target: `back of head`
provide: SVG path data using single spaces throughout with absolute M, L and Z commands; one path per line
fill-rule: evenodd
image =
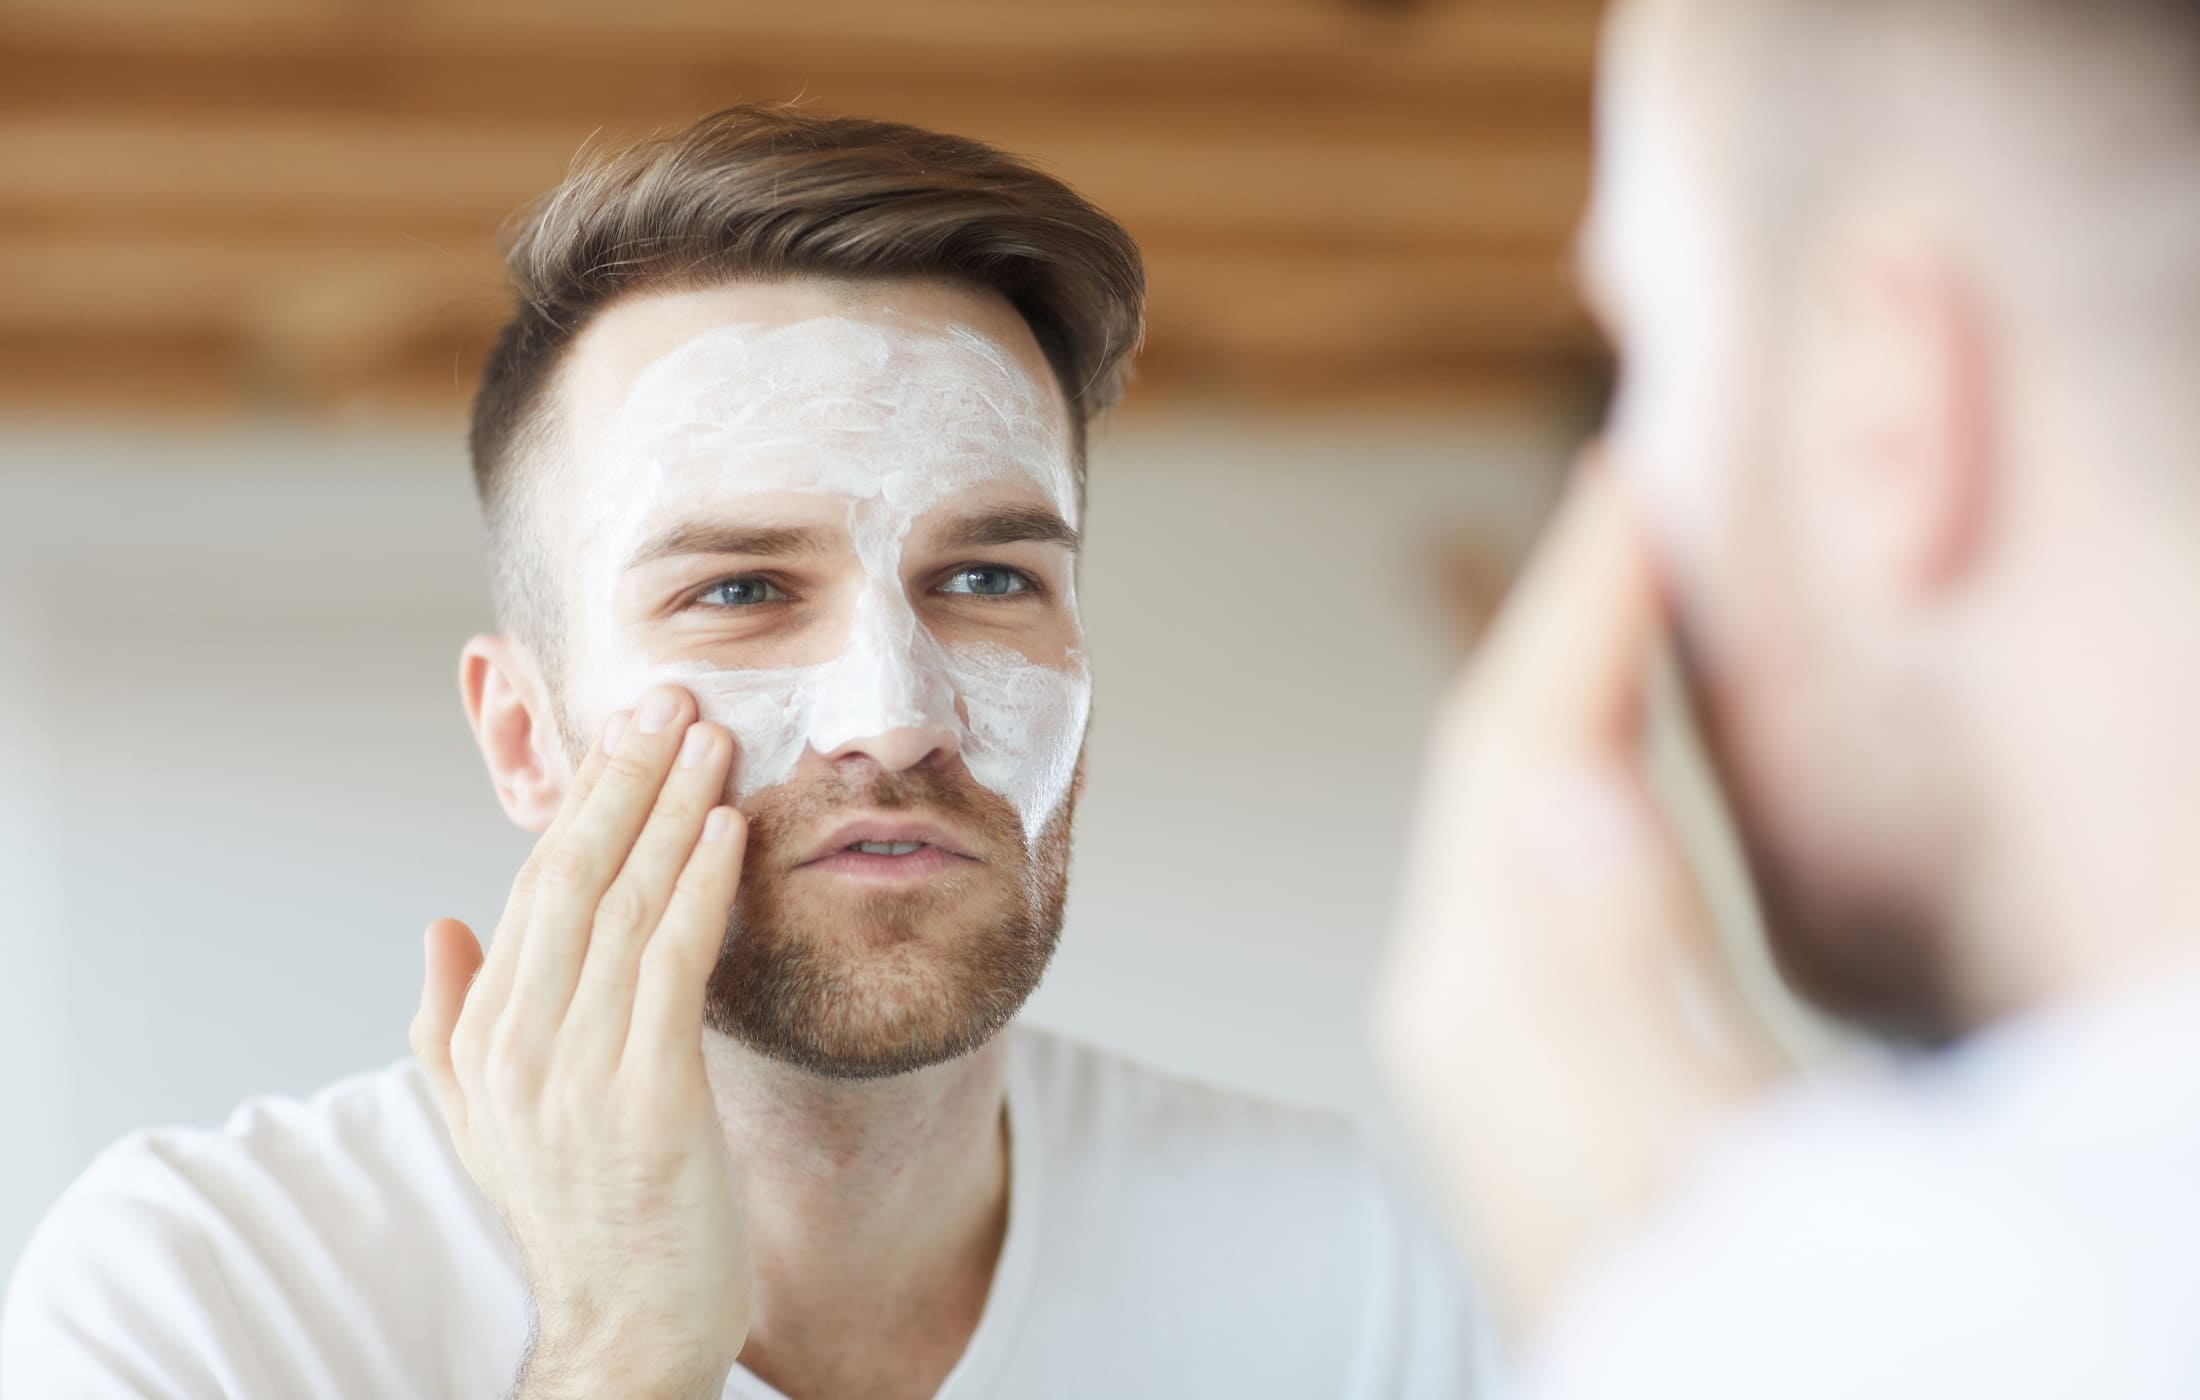
M 2092 329 L 2200 350 L 2200 6 L 2185 0 L 1680 0 L 1664 33 L 1667 60 L 1684 64 L 1696 123 L 1741 231 L 1741 251 L 1758 277 L 1780 281 L 1841 204 L 1885 189 L 1944 206 L 1973 231 L 1972 247 L 2001 292 L 2069 330 Z
M 2098 907 L 2068 812 L 2153 813 L 2200 682 L 2200 653 L 2166 609 L 2200 583 L 2191 458 L 2200 445 L 2200 202 L 2200 4 L 2153 0 L 1628 0 L 1617 8 L 1603 77 L 1597 194 L 1585 248 L 1628 366 L 1606 442 L 1654 516 L 1675 615 L 1783 963 L 1796 983 L 1834 1009 L 1929 1035 L 1961 1031 L 2112 955 L 2098 931 L 2005 917 L 2009 909 Z M 2152 751 L 2072 741 L 2098 727 L 2156 736 Z M 2126 848 L 2100 868 L 2138 866 Z M 2115 850 L 2100 822 L 2083 837 Z

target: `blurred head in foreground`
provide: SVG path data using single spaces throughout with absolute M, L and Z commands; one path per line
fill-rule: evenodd
M 2157 0 L 1622 0 L 1607 34 L 1594 200 L 1582 239 L 1585 280 L 1624 361 L 1607 449 L 1649 510 L 1691 674 L 1761 884 L 1778 957 L 1797 988 L 1833 1010 L 1899 1034 L 1944 1040 L 2019 1008 L 2120 978 L 2169 955 L 2193 909 L 2200 788 L 2200 400 L 2200 7 Z
M 605 719 L 663 683 L 686 687 L 738 747 L 730 794 L 749 817 L 748 857 L 707 1006 L 711 1028 L 795 1069 L 844 1080 L 883 1077 L 946 1061 L 986 1043 L 1035 989 L 1059 934 L 1090 690 L 1076 590 L 1087 425 L 1114 400 L 1140 333 L 1144 274 L 1125 231 L 1054 178 L 980 143 L 893 124 L 743 106 L 583 165 L 523 219 L 509 260 L 518 306 L 485 365 L 471 437 L 502 635 L 473 639 L 461 664 L 465 702 L 504 809 L 523 828 L 543 830 Z

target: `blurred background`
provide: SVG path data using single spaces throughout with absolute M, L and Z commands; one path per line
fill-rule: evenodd
M 218 1122 L 248 1093 L 301 1091 L 404 1054 L 423 924 L 446 912 L 490 929 L 527 844 L 494 805 L 456 703 L 457 646 L 490 619 L 460 434 L 474 369 L 503 314 L 495 229 L 590 143 L 617 143 L 737 100 L 788 99 L 978 136 L 1038 160 L 1123 220 L 1144 245 L 1152 277 L 1150 340 L 1127 406 L 1094 445 L 1085 601 L 1099 693 L 1065 943 L 1032 1017 L 1183 1073 L 1352 1114 L 1389 1136 L 1360 1035 L 1366 984 L 1386 924 L 1427 710 L 1462 651 L 1468 611 L 1518 555 L 1605 391 L 1604 355 L 1570 288 L 1570 239 L 1587 179 L 1593 0 L 51 0 L 0 0 L 0 1122 L 0 1272 L 44 1207 L 100 1146 L 137 1125 Z

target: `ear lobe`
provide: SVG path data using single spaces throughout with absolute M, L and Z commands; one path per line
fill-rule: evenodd
M 483 635 L 470 638 L 462 650 L 459 675 L 462 702 L 501 806 L 515 825 L 537 834 L 547 829 L 562 802 L 571 775 L 549 694 L 531 655 L 521 646 L 502 636 Z
M 1881 234 L 1856 236 L 1842 259 L 1849 270 L 1837 280 L 1830 368 L 1840 386 L 1833 445 L 1841 479 L 1836 523 L 1878 585 L 1914 599 L 1935 595 L 1958 585 L 1978 558 L 1985 538 L 1997 464 L 1987 329 L 1976 296 L 1949 256 L 1913 235 Z

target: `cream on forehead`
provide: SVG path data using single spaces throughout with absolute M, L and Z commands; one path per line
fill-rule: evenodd
M 612 453 L 620 471 L 596 488 L 631 509 L 669 474 L 699 469 L 714 497 L 785 491 L 865 497 L 893 494 L 893 503 L 913 516 L 978 483 L 1023 478 L 1035 482 L 1074 526 L 1076 493 L 1071 447 L 1058 406 L 1038 381 L 984 335 L 961 325 L 932 329 L 832 316 L 773 326 L 735 324 L 706 330 L 647 367 L 637 378 L 615 424 Z
M 1004 646 L 944 646 L 919 623 L 900 581 L 901 547 L 916 519 L 969 488 L 1000 480 L 1036 485 L 1074 528 L 1077 497 L 1072 450 L 1057 400 L 996 344 L 964 326 L 930 329 L 833 315 L 776 326 L 737 324 L 705 330 L 640 373 L 617 417 L 606 468 L 591 484 L 582 523 L 586 587 L 606 653 L 589 669 L 598 712 L 630 703 L 652 684 L 670 681 L 695 691 L 705 716 L 728 727 L 741 744 L 740 796 L 786 781 L 807 749 L 830 752 L 847 742 L 906 727 L 953 730 L 971 776 L 1015 805 L 1031 839 L 1069 791 L 1089 711 L 1091 682 L 1083 654 L 1073 646 L 1065 667 L 1045 667 Z M 798 668 L 723 668 L 696 661 L 655 664 L 622 645 L 611 602 L 624 564 L 658 517 L 708 516 L 711 504 L 766 493 L 816 494 L 846 502 L 849 536 L 866 578 L 842 651 L 830 660 Z

